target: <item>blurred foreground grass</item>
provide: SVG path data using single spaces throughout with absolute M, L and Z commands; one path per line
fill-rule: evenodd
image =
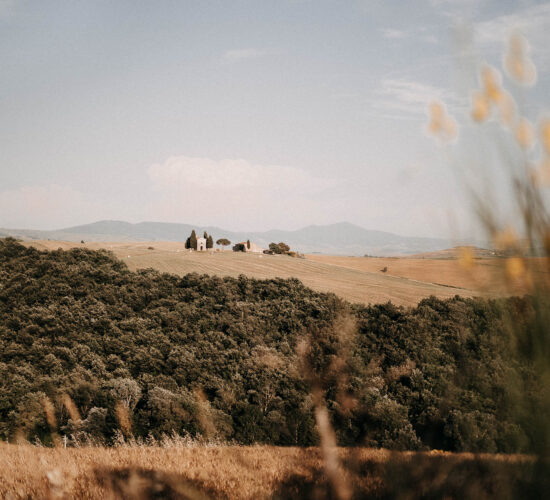
M 333 498 L 334 494 L 324 472 L 323 457 L 320 448 L 288 448 L 265 446 L 240 447 L 232 446 L 165 448 L 156 447 L 84 448 L 43 448 L 26 445 L 4 445 L 0 445 L 0 497 L 9 499 L 32 498 L 120 498 L 137 499 L 160 498 L 226 498 L 249 499 L 276 498 Z M 508 455 L 396 452 L 381 449 L 359 448 L 337 448 L 336 453 L 343 466 L 343 473 L 348 484 L 352 484 L 352 498 L 493 498 L 542 497 L 542 488 L 548 485 L 532 481 L 538 463 L 528 456 Z

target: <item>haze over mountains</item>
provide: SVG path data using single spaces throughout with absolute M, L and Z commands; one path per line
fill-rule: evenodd
M 369 230 L 353 224 L 345 222 L 327 225 L 311 225 L 295 231 L 273 230 L 262 232 L 235 232 L 216 227 L 174 223 L 152 222 L 143 222 L 134 224 L 122 221 L 105 220 L 84 225 L 49 231 L 39 230 L 30 230 L 0 229 L 0 236 L 12 236 L 24 239 L 43 239 L 73 241 L 184 241 L 194 228 L 198 234 L 206 231 L 216 239 L 226 238 L 233 242 L 244 241 L 248 239 L 266 248 L 270 242 L 284 241 L 297 251 L 307 253 L 316 252 L 339 255 L 374 255 L 381 256 L 410 254 L 442 250 L 459 243 L 440 238 L 408 237 L 382 231 Z

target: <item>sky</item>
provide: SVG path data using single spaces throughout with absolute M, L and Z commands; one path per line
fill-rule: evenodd
M 528 117 L 534 120 L 550 102 L 550 2 L 491 0 L 178 0 L 85 0 L 0 0 L 0 228 L 56 229 L 105 219 L 178 222 L 245 231 L 288 229 L 347 221 L 367 228 L 417 236 L 468 236 L 475 227 L 459 171 L 464 164 L 473 169 L 487 149 L 479 143 L 480 129 L 469 120 L 469 91 L 478 84 L 476 72 L 484 60 L 500 68 L 502 50 L 512 31 L 518 30 L 528 38 L 537 72 L 537 85 L 529 89 L 512 89 Z M 427 107 L 434 98 L 443 101 L 460 126 L 458 143 L 442 146 L 426 134 Z

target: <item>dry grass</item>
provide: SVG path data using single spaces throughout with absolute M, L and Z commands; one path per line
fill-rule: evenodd
M 182 243 L 169 242 L 89 243 L 83 244 L 53 241 L 35 241 L 24 243 L 40 249 L 83 247 L 94 249 L 105 248 L 112 251 L 133 270 L 151 267 L 160 271 L 181 275 L 192 272 L 235 277 L 241 274 L 262 279 L 279 277 L 284 278 L 296 277 L 307 286 L 317 291 L 332 292 L 349 301 L 361 303 L 383 303 L 389 301 L 399 305 L 416 305 L 420 299 L 432 295 L 442 298 L 451 297 L 455 295 L 470 296 L 491 293 L 505 293 L 505 289 L 495 282 L 494 289 L 487 290 L 462 269 L 456 260 L 408 259 L 388 259 L 310 255 L 305 259 L 291 258 L 287 256 L 235 253 L 230 251 L 207 253 L 190 252 L 185 250 Z M 476 276 L 489 280 L 502 279 L 501 269 L 491 267 L 497 259 L 490 259 L 480 267 L 484 274 Z M 379 272 L 385 266 L 389 267 L 387 273 Z
M 317 448 L 285 448 L 266 446 L 242 447 L 223 447 L 161 448 L 157 447 L 111 448 L 39 448 L 28 445 L 11 445 L 1 444 L 0 449 L 0 497 L 16 499 L 23 498 L 154 498 L 188 498 L 233 498 L 237 499 L 294 498 L 317 495 L 328 487 L 323 474 L 322 452 Z M 451 470 L 462 466 L 483 463 L 485 467 L 492 465 L 499 467 L 493 481 L 501 481 L 502 467 L 519 466 L 529 460 L 518 456 L 457 454 L 394 453 L 384 450 L 360 448 L 356 449 L 338 449 L 338 456 L 347 466 L 344 473 L 355 491 L 354 497 L 370 495 L 383 496 L 388 494 L 385 465 L 405 465 L 415 485 L 409 485 L 409 498 L 415 498 L 414 491 L 420 492 L 418 478 L 411 473 L 411 467 L 420 463 L 434 465 L 446 475 L 438 478 L 435 492 L 449 479 Z M 473 472 L 468 481 L 474 485 L 477 477 Z M 484 469 L 484 482 L 493 476 Z

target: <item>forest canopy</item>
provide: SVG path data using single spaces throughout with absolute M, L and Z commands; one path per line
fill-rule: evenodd
M 312 379 L 321 385 L 340 445 L 360 444 L 398 449 L 436 449 L 499 452 L 532 451 L 536 438 L 537 386 L 532 367 L 512 353 L 505 323 L 508 313 L 523 319 L 526 328 L 535 311 L 530 299 L 425 299 L 409 310 L 389 304 L 366 306 L 349 304 L 332 295 L 314 292 L 294 279 L 257 280 L 245 277 L 225 278 L 193 274 L 180 277 L 151 270 L 132 272 L 109 252 L 78 249 L 48 252 L 26 247 L 9 238 L 0 241 L 0 438 L 12 440 L 18 436 L 49 443 L 55 434 L 110 444 L 118 431 L 144 438 L 173 432 L 239 442 L 306 446 L 318 443 L 312 404 Z M 353 325 L 342 355 L 341 321 Z M 529 408 L 518 408 L 514 390 L 527 393 Z M 130 420 L 125 428 L 120 421 L 121 406 Z

